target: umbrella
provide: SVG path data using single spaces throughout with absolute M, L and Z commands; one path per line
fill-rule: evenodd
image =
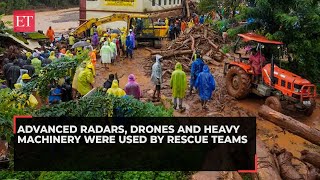
M 121 31 L 118 29 L 114 29 L 110 31 L 112 32 L 110 33 L 121 34 Z
M 73 48 L 82 47 L 91 45 L 91 44 L 85 41 L 80 41 L 76 43 L 71 47 Z

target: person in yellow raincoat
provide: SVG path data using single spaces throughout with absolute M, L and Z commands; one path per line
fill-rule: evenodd
M 194 27 L 194 23 L 192 17 L 188 23 L 188 28 L 190 28 Z
M 88 65 L 87 63 L 85 70 L 79 73 L 78 80 L 78 85 L 77 89 L 78 91 L 81 95 L 82 96 L 86 95 L 93 87 L 94 81 L 95 83 L 94 78 L 93 66 L 90 62 Z
M 70 50 L 67 50 L 65 56 L 71 58 L 73 57 L 73 55 Z
M 169 26 L 169 19 L 167 18 L 165 18 L 165 25 L 168 26 Z
M 73 99 L 76 99 L 76 97 L 78 90 L 78 79 L 80 72 L 81 72 L 85 69 L 86 63 L 84 62 L 82 62 L 77 68 L 74 75 L 72 83 L 72 95 Z
M 56 52 L 52 51 L 51 50 L 49 58 L 47 58 L 53 61 L 56 59 L 55 54 L 55 53 Z
M 32 53 L 31 52 L 27 52 L 26 55 L 27 59 L 30 59 L 32 55 Z
M 119 97 L 125 96 L 126 94 L 124 90 L 120 88 L 119 89 L 118 80 L 113 80 L 111 87 L 111 88 L 108 89 L 107 92 L 109 95 L 113 95 Z
M 68 44 L 71 48 L 75 43 L 75 37 L 73 35 L 75 34 L 71 33 L 70 33 L 68 41 Z
M 174 99 L 174 109 L 178 108 L 177 107 L 177 100 L 179 100 L 179 109 L 183 111 L 184 109 L 185 111 L 185 107 L 182 106 L 182 100 L 185 96 L 185 92 L 187 88 L 187 82 L 186 75 L 184 71 L 182 71 L 182 67 L 181 63 L 177 62 L 175 66 L 175 72 L 174 70 L 171 76 L 170 85 L 170 86 L 172 89 L 172 95 Z
M 39 55 L 39 54 L 35 52 L 34 54 L 33 52 L 33 59 L 31 61 L 32 66 L 35 68 L 35 74 L 39 74 L 40 72 L 41 67 L 42 63 L 41 60 L 38 59 Z
M 76 54 L 77 56 L 82 54 L 83 50 L 83 47 L 77 47 L 76 50 Z
M 98 26 L 97 29 L 98 35 L 101 36 L 102 36 L 103 30 L 102 26 Z

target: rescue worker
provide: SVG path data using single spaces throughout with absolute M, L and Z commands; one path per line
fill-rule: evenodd
M 68 44 L 70 48 L 75 44 L 75 38 L 73 33 L 70 33 L 68 40 Z
M 103 34 L 103 30 L 102 26 L 98 26 L 97 28 L 98 36 L 102 36 L 103 35 L 102 32 Z
M 89 57 L 90 55 L 90 60 L 93 65 L 94 69 L 96 69 L 96 49 L 94 49 L 94 50 L 90 52 Z
M 84 46 L 84 50 L 87 50 L 92 51 L 93 49 L 92 44 L 91 46 L 91 41 L 89 40 L 85 41 L 89 44 L 88 46 Z
M 78 66 L 80 67 L 77 67 L 73 78 L 72 87 L 72 98 L 75 99 L 76 99 L 77 94 L 78 90 L 78 79 L 80 72 L 82 72 L 85 68 L 86 64 L 87 63 L 83 62 Z
M 41 60 L 38 59 L 39 54 L 37 53 L 33 53 L 33 59 L 31 61 L 32 66 L 35 68 L 35 73 L 38 74 L 40 73 L 41 66 L 42 64 Z
M 207 109 L 207 107 L 206 105 L 209 99 L 211 99 L 212 93 L 215 89 L 215 81 L 213 76 L 210 72 L 208 65 L 204 65 L 203 67 L 203 71 L 199 74 L 196 80 L 195 86 L 198 90 L 199 96 L 200 96 L 201 104 L 203 109 Z
M 107 92 L 109 95 L 113 95 L 119 97 L 125 96 L 126 94 L 124 90 L 120 88 L 119 87 L 118 82 L 117 80 L 113 80 L 111 88 L 108 89 Z
M 162 56 L 161 55 L 157 55 L 155 56 L 156 62 L 153 64 L 152 69 L 151 80 L 155 87 L 153 95 L 153 99 L 159 101 L 160 101 L 160 94 L 162 79 L 162 69 L 161 62 Z M 155 96 L 155 95 L 157 92 L 157 100 Z
M 49 39 L 52 44 L 54 41 L 55 36 L 54 38 L 54 32 L 51 26 L 50 25 L 47 31 L 46 35 Z
M 192 61 L 191 70 L 190 84 L 189 95 L 193 94 L 192 93 L 192 91 L 195 84 L 195 82 L 200 72 L 202 72 L 203 68 L 203 67 L 205 64 L 202 59 L 201 56 L 200 51 L 197 51 L 196 54 L 197 59 L 193 62 Z
M 26 66 L 25 64 L 22 68 L 28 70 L 28 73 L 31 78 L 35 72 L 35 68 L 31 65 L 31 60 L 27 60 L 26 62 Z
M 174 40 L 175 36 L 175 27 L 173 23 L 169 26 L 169 37 L 171 41 Z
M 182 71 L 182 67 L 181 63 L 177 62 L 175 66 L 175 71 L 172 73 L 170 81 L 170 86 L 172 90 L 172 94 L 174 101 L 174 109 L 177 109 L 178 102 L 176 101 L 179 101 L 179 108 L 182 112 L 183 111 L 186 109 L 182 105 L 183 98 L 185 97 L 185 92 L 187 88 L 187 82 L 186 75 L 184 71 Z
M 51 85 L 50 89 L 51 89 L 49 93 L 49 103 L 50 105 L 55 104 L 57 104 L 61 102 L 62 91 L 62 87 L 59 85 L 54 84 L 52 85 Z
M 111 88 L 113 80 L 115 79 L 115 75 L 113 74 L 109 74 L 109 79 L 104 83 L 103 87 L 107 90 L 110 88 Z M 119 85 L 119 81 L 117 78 L 118 83 Z
M 122 56 L 125 56 L 126 54 L 126 34 L 124 33 L 122 33 L 120 40 L 121 38 L 121 46 L 122 52 Z
M 205 19 L 204 15 L 201 15 L 200 18 L 199 22 L 200 24 L 204 24 Z
M 26 54 L 26 58 L 31 60 L 32 54 L 31 52 L 27 52 Z
M 132 30 L 131 28 L 129 31 L 130 39 L 132 43 L 133 49 L 136 47 L 135 44 L 135 35 L 133 31 Z
M 104 44 L 100 50 L 101 62 L 101 63 L 105 65 L 103 66 L 107 69 L 108 69 L 107 64 L 110 64 L 111 63 L 112 55 L 112 50 L 110 46 L 109 47 L 108 42 L 104 42 Z
M 132 74 L 130 74 L 128 78 L 128 82 L 125 87 L 124 89 L 127 95 L 132 95 L 134 98 L 139 100 L 141 96 L 140 86 L 139 85 L 136 81 L 135 76 Z
M 194 27 L 194 23 L 192 17 L 188 23 L 188 28 L 190 28 Z
M 73 56 L 73 55 L 70 50 L 67 50 L 65 56 L 69 58 L 72 58 Z
M 31 78 L 29 75 L 30 74 L 23 74 L 21 79 L 20 84 L 23 86 L 21 87 L 25 87 L 28 82 L 30 82 Z
M 48 59 L 51 59 L 49 60 L 54 61 L 56 58 L 55 53 L 56 52 L 52 51 L 51 50 L 50 55 Z
M 92 44 L 92 45 L 95 49 L 99 44 L 99 40 L 98 33 L 96 32 L 94 32 L 94 35 L 93 35 L 91 40 Z
M 112 62 L 114 62 L 116 60 L 117 56 L 117 51 L 116 40 L 114 39 L 110 42 L 110 46 L 112 50 Z
M 259 80 L 259 76 L 260 76 L 262 72 L 261 70 L 263 65 L 264 65 L 265 61 L 265 57 L 259 52 L 254 48 L 252 48 L 251 51 L 252 53 L 249 58 L 249 63 L 250 63 L 252 67 L 254 72 L 255 80 L 257 83 Z
M 20 68 L 18 64 L 18 61 L 16 60 L 14 60 L 13 64 L 8 70 L 6 74 L 8 78 L 8 83 L 7 81 L 9 88 L 14 89 L 14 83 L 15 85 L 20 75 Z
M 167 18 L 165 18 L 165 25 L 168 26 L 169 26 L 169 19 Z
M 78 80 L 78 85 L 77 89 L 78 91 L 81 95 L 82 96 L 86 95 L 93 87 L 95 81 L 94 80 L 93 66 L 90 62 L 89 64 L 87 64 L 85 69 L 79 73 Z
M 181 25 L 181 32 L 183 33 L 187 27 L 187 24 L 185 20 L 182 20 Z
M 134 46 L 132 41 L 130 37 L 131 36 L 127 36 L 126 41 L 126 55 L 127 59 L 130 55 L 131 60 L 133 57 L 133 52 Z

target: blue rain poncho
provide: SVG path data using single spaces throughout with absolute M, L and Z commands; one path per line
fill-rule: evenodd
M 197 78 L 195 83 L 195 87 L 198 89 L 200 98 L 202 100 L 208 100 L 211 98 L 212 94 L 212 93 L 215 89 L 215 81 L 213 75 L 211 74 L 209 69 L 207 65 L 204 65 L 203 69 L 203 73 L 202 71 Z
M 190 85 L 193 86 L 194 86 L 194 84 L 199 74 L 200 72 L 201 74 L 204 65 L 205 65 L 202 59 L 200 58 L 198 58 L 192 63 L 191 68 L 191 74 Z

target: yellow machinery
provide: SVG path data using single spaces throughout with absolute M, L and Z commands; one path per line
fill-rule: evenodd
M 85 34 L 88 29 L 92 28 L 93 25 L 97 26 L 111 22 L 120 21 L 122 21 L 127 22 L 127 26 L 124 32 L 122 33 L 129 34 L 128 30 L 132 28 L 135 33 L 137 42 L 150 42 L 154 45 L 153 46 L 157 48 L 161 47 L 161 39 L 167 37 L 169 27 L 167 26 L 155 26 L 152 19 L 149 16 L 141 14 L 114 14 L 112 15 L 100 18 L 93 18 L 88 20 L 82 24 L 77 28 L 76 28 L 74 32 L 75 36 L 81 37 Z

